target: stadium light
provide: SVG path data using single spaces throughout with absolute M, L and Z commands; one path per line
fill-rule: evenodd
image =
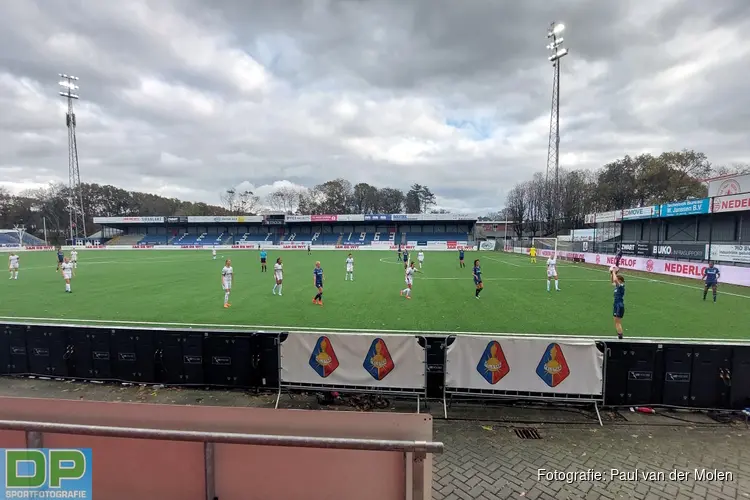
M 557 237 L 557 220 L 559 213 L 559 154 L 560 150 L 559 119 L 560 103 L 559 99 L 560 87 L 560 71 L 561 59 L 568 54 L 568 50 L 563 47 L 563 38 L 559 35 L 564 31 L 565 27 L 562 23 L 552 22 L 548 28 L 547 37 L 550 42 L 546 47 L 552 54 L 547 58 L 553 64 L 553 81 L 547 163 L 546 182 L 548 210 L 552 217 L 551 229 Z
M 60 96 L 70 99 L 79 99 L 78 95 L 73 92 L 80 88 L 72 82 L 76 81 L 80 79 L 78 77 L 61 73 L 59 76 L 64 79 L 57 83 L 65 90 L 59 92 Z

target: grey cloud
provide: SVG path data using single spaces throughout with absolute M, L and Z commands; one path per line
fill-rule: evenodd
M 47 1 L 4 2 L 0 10 L 0 134 L 0 174 L 20 187 L 67 178 L 63 103 L 57 98 L 56 73 L 63 71 L 80 76 L 82 102 L 78 103 L 79 152 L 83 179 L 217 203 L 219 191 L 246 182 L 263 192 L 279 179 L 310 186 L 335 177 L 405 188 L 415 181 L 429 185 L 446 207 L 464 210 L 498 209 L 511 185 L 545 169 L 552 69 L 546 59 L 546 28 L 553 19 L 566 23 L 564 36 L 571 53 L 562 64 L 562 155 L 567 168 L 594 168 L 625 154 L 695 147 L 717 164 L 750 160 L 745 133 L 749 122 L 750 96 L 744 89 L 750 73 L 750 2 L 729 0 L 714 5 L 696 0 L 609 2 L 594 0 L 504 2 L 435 0 L 289 0 L 133 1 L 122 4 L 92 0 L 66 3 L 66 8 L 50 9 Z M 490 137 L 479 141 L 470 131 L 449 128 L 448 121 L 478 122 Z

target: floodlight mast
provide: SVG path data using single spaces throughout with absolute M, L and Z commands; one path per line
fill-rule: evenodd
M 86 238 L 86 230 L 85 217 L 78 159 L 76 133 L 76 119 L 73 107 L 73 101 L 79 99 L 79 95 L 75 92 L 79 87 L 75 84 L 80 78 L 62 73 L 58 75 L 63 79 L 58 84 L 62 89 L 58 94 L 67 100 L 66 124 L 68 132 L 68 160 L 69 186 L 68 200 L 69 224 L 71 244 L 76 245 L 79 236 Z
M 546 176 L 546 187 L 548 192 L 547 201 L 548 205 L 547 209 L 551 225 L 549 229 L 557 237 L 557 220 L 559 213 L 559 153 L 560 147 L 559 124 L 559 113 L 560 71 L 561 59 L 568 54 L 568 50 L 562 46 L 564 39 L 560 36 L 565 28 L 564 24 L 552 22 L 548 30 L 547 37 L 550 41 L 546 48 L 553 54 L 547 58 L 553 65 L 553 80 L 548 149 Z M 553 182 L 554 188 L 551 190 L 550 175 L 554 176 Z

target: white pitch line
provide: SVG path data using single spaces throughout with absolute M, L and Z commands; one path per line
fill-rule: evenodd
M 483 276 L 482 281 L 547 281 L 547 278 L 533 278 L 513 277 L 491 278 L 484 278 Z M 565 279 L 561 282 L 587 282 L 608 283 L 608 281 L 603 279 Z M 424 280 L 465 280 L 468 278 L 450 277 L 417 277 L 417 279 Z
M 402 261 L 398 261 L 386 260 L 382 258 L 381 257 L 380 262 L 388 264 L 400 264 L 404 263 Z
M 671 285 L 697 290 L 703 290 L 704 286 L 697 286 L 656 279 L 635 275 L 628 275 L 629 278 L 641 280 L 656 283 Z M 569 264 L 569 266 L 591 271 L 596 272 L 604 272 L 609 273 L 609 271 L 593 268 L 585 267 L 575 264 Z M 743 298 L 750 299 L 750 296 L 724 291 L 723 290 L 718 293 L 721 295 L 726 295 Z M 629 269 L 623 268 L 625 272 Z
M 158 329 L 165 330 L 169 327 L 206 328 L 249 330 L 292 333 L 339 332 L 394 335 L 403 334 L 429 336 L 444 336 L 473 335 L 507 337 L 554 338 L 597 340 L 609 342 L 617 339 L 610 339 L 610 335 L 593 336 L 562 334 L 514 333 L 486 332 L 468 332 L 420 330 L 367 329 L 311 327 L 267 325 L 243 325 L 208 323 L 153 322 L 147 321 L 112 320 L 100 320 L 65 318 L 47 318 L 0 316 L 0 320 L 11 320 L 27 322 L 48 323 L 57 326 L 69 325 L 74 326 L 78 323 L 87 323 L 93 325 L 125 326 L 130 325 L 145 325 L 163 327 Z M 750 341 L 735 339 L 716 339 L 694 338 L 664 337 L 626 337 L 625 341 L 635 340 L 659 343 L 696 342 L 707 344 L 731 344 L 748 345 Z
M 485 256 L 487 257 L 483 257 L 483 258 L 497 262 L 505 264 L 516 267 L 523 267 L 523 266 L 509 262 L 503 260 L 492 258 L 494 257 Z

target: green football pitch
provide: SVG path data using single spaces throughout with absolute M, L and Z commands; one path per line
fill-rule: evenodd
M 606 269 L 562 262 L 558 263 L 561 292 L 547 292 L 544 259 L 533 265 L 526 256 L 493 252 L 466 253 L 466 269 L 459 268 L 457 252 L 427 252 L 423 270 L 415 277 L 412 300 L 406 300 L 398 293 L 404 286 L 404 272 L 395 252 L 363 251 L 355 253 L 355 282 L 345 281 L 345 251 L 269 251 L 269 273 L 261 273 L 258 252 L 245 250 L 221 251 L 214 262 L 209 251 L 81 251 L 72 286 L 73 294 L 65 294 L 63 278 L 55 272 L 56 256 L 52 253 L 23 252 L 19 280 L 0 279 L 0 321 L 144 326 L 186 328 L 282 330 L 450 332 L 566 335 L 615 338 L 612 316 L 613 292 Z M 750 289 L 721 284 L 717 304 L 702 300 L 701 284 L 697 281 L 625 272 L 627 291 L 624 324 L 626 338 L 673 338 L 750 340 Z M 224 309 L 220 273 L 225 258 L 230 258 L 235 272 L 230 309 Z M 317 259 L 325 271 L 324 307 L 315 306 L 312 270 Z M 284 284 L 282 297 L 272 295 L 273 281 L 272 264 L 279 255 L 284 262 Z M 471 266 L 474 258 L 481 258 L 485 288 L 479 300 L 475 300 Z

